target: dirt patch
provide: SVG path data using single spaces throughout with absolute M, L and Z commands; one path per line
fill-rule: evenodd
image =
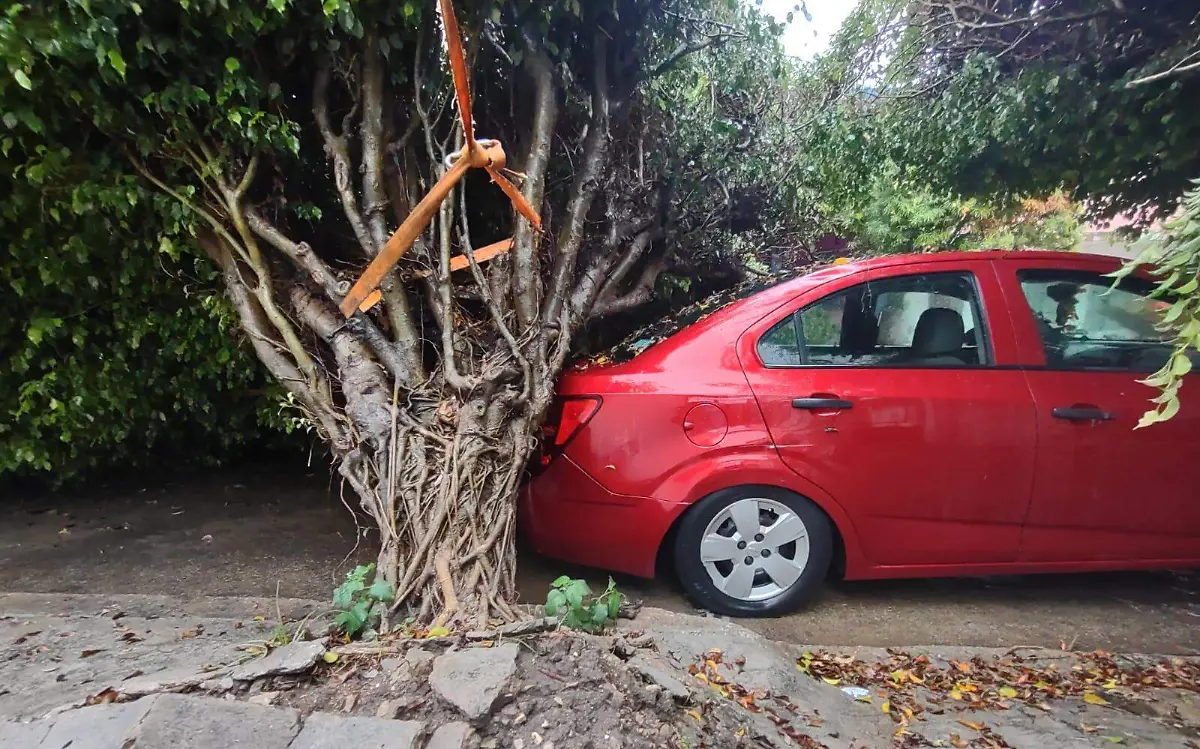
M 736 747 L 753 745 L 742 720 L 721 719 L 706 701 L 679 700 L 658 684 L 648 682 L 606 647 L 606 639 L 564 633 L 521 640 L 512 685 L 501 691 L 493 712 L 473 722 L 480 747 L 573 748 Z M 353 716 L 425 721 L 433 726 L 464 720 L 466 716 L 445 701 L 429 684 L 434 659 L 457 646 L 410 643 L 384 656 L 342 657 L 338 663 L 321 667 L 308 676 L 266 679 L 238 687 L 237 698 L 295 708 L 303 714 L 328 711 Z

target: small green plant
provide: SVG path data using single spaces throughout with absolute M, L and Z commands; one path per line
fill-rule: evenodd
M 336 612 L 334 623 L 348 636 L 352 638 L 371 628 L 380 618 L 378 607 L 394 600 L 395 592 L 392 584 L 382 579 L 377 579 L 368 587 L 366 581 L 375 572 L 375 563 L 358 566 L 347 574 L 346 579 L 334 592 L 333 607 Z
M 607 589 L 600 595 L 592 598 L 592 592 L 585 580 L 573 579 L 564 575 L 554 581 L 548 594 L 544 612 L 549 616 L 561 616 L 563 626 L 588 632 L 597 632 L 616 619 L 623 594 L 618 590 L 614 581 L 610 577 Z
M 269 642 L 272 647 L 280 647 L 292 643 L 292 637 L 288 630 L 285 622 L 280 620 L 271 634 Z

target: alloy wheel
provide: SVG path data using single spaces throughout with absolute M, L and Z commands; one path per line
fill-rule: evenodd
M 783 503 L 771 499 L 749 497 L 735 501 L 717 513 L 709 523 L 702 537 L 699 552 L 700 559 L 717 589 L 729 597 L 743 601 L 763 601 L 782 594 L 795 584 L 805 569 L 809 558 L 808 530 L 802 519 Z

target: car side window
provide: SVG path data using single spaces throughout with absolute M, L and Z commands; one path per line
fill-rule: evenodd
M 796 324 L 796 315 L 789 315 L 760 338 L 757 349 L 763 364 L 768 367 L 776 367 L 799 366 L 802 361 Z
M 773 327 L 759 341 L 759 354 L 767 367 L 807 366 L 910 367 L 982 366 L 988 362 L 987 338 L 973 276 L 963 273 L 932 273 L 882 279 L 841 290 L 807 306 Z
M 1018 270 L 1021 288 L 1035 318 L 1048 365 L 1052 369 L 1117 369 L 1135 372 L 1154 372 L 1166 363 L 1173 352 L 1165 334 L 1156 326 L 1171 301 L 1149 298 L 1153 283 L 1139 279 L 1126 279 L 1114 288 L 1110 279 L 1096 273 L 1050 269 Z

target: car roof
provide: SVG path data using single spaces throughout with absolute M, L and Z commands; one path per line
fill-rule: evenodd
M 1089 260 L 1113 263 L 1120 260 L 1111 256 L 1065 250 L 1016 250 L 992 249 L 988 250 L 954 251 L 939 251 L 878 256 L 853 261 L 845 265 L 861 270 L 889 267 L 914 263 L 934 263 L 988 260 Z
M 1063 250 L 996 250 L 937 251 L 879 256 L 859 259 L 842 259 L 806 268 L 782 278 L 753 281 L 709 297 L 639 329 L 606 351 L 576 363 L 577 367 L 628 362 L 641 357 L 642 352 L 658 349 L 657 353 L 664 353 L 657 344 L 689 330 L 688 339 L 730 318 L 756 310 L 769 311 L 809 288 L 849 275 L 864 271 L 915 264 L 936 264 L 966 261 L 1047 260 L 1078 262 L 1085 261 L 1114 264 L 1120 259 L 1109 256 Z

